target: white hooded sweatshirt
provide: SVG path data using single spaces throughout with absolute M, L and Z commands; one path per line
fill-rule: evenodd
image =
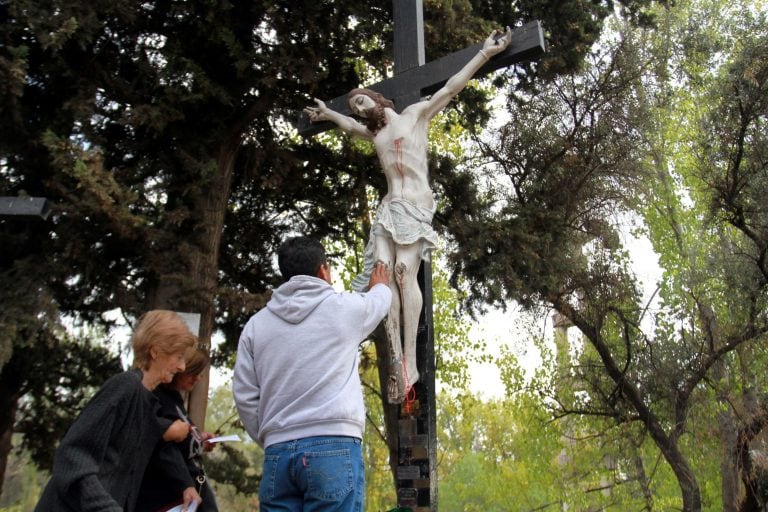
M 262 447 L 285 441 L 317 436 L 346 436 L 362 438 L 365 420 L 364 404 L 358 370 L 358 347 L 388 313 L 392 296 L 389 286 L 378 284 L 365 293 L 338 293 L 324 280 L 311 276 L 295 276 L 275 290 L 267 306 L 251 317 L 241 334 L 234 371 L 233 389 L 235 402 L 246 431 Z

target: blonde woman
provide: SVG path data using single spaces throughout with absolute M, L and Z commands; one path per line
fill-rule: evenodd
M 51 477 L 35 509 L 36 512 L 133 512 L 144 471 L 160 439 L 182 438 L 188 434 L 189 426 L 182 421 L 172 422 L 158 416 L 159 401 L 152 392 L 160 383 L 170 383 L 174 376 L 185 370 L 185 354 L 198 342 L 180 316 L 172 311 L 154 310 L 143 315 L 135 329 L 132 339 L 134 358 L 134 368 L 109 378 L 84 408 L 60 443 L 56 453 Z M 183 503 L 200 502 L 200 498 L 193 486 L 183 491 Z

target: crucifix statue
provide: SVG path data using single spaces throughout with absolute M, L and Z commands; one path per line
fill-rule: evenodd
M 357 88 L 348 93 L 347 102 L 352 113 L 365 120 L 365 124 L 329 108 L 319 99 L 315 100 L 317 106 L 304 109 L 311 122 L 331 121 L 348 134 L 373 142 L 388 185 L 388 190 L 379 205 L 365 252 L 365 272 L 353 284 L 353 288 L 363 289 L 376 261 L 383 261 L 392 269 L 390 285 L 393 291 L 392 307 L 385 321 L 385 332 L 390 348 L 390 379 L 386 386 L 389 403 L 401 403 L 419 376 L 416 363 L 416 337 L 423 300 L 417 281 L 417 274 L 422 260 L 428 261 L 432 250 L 437 247 L 437 235 L 431 226 L 436 204 L 429 183 L 427 156 L 429 123 L 467 84 L 483 64 L 508 47 L 513 34 L 508 26 L 504 34 L 494 30 L 473 57 L 438 90 L 428 98 L 411 104 L 398 113 L 393 102 L 372 89 Z
M 348 134 L 373 142 L 388 185 L 387 193 L 380 202 L 365 252 L 365 273 L 353 282 L 353 288 L 361 289 L 367 282 L 366 274 L 379 259 L 392 268 L 393 301 L 390 313 L 385 321 L 385 332 L 390 347 L 389 376 L 386 393 L 389 403 L 400 403 L 420 376 L 416 359 L 416 338 L 423 301 L 416 277 L 421 261 L 429 261 L 430 251 L 436 247 L 437 237 L 431 226 L 435 203 L 429 183 L 427 161 L 427 136 L 429 123 L 472 78 L 509 64 L 510 58 L 519 61 L 543 50 L 543 39 L 538 21 L 514 32 L 509 27 L 502 33 L 495 31 L 482 43 L 423 66 L 423 40 L 416 43 L 419 63 L 390 79 L 367 88 L 352 89 L 339 105 L 339 99 L 326 103 L 316 98 L 316 107 L 306 107 L 305 113 L 310 123 L 331 122 Z M 396 55 L 398 30 L 397 15 L 398 1 L 395 1 Z M 502 59 L 495 59 L 512 46 L 513 53 Z M 421 95 L 431 90 L 436 90 L 429 98 L 423 100 Z M 349 112 L 361 118 L 364 124 L 349 116 Z

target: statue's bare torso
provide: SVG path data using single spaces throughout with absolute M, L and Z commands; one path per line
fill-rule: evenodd
M 388 108 L 386 112 L 387 124 L 375 134 L 373 140 L 382 168 L 387 180 L 387 193 L 383 199 L 404 199 L 418 206 L 432 210 L 434 206 L 433 194 L 429 184 L 429 175 L 426 158 L 427 152 L 427 129 L 428 119 L 420 119 L 418 109 L 407 109 L 400 115 Z

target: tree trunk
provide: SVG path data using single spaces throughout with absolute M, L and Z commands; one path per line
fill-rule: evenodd
M 199 340 L 201 345 L 210 352 L 215 315 L 214 300 L 218 286 L 218 277 L 220 248 L 232 180 L 235 159 L 238 149 L 240 138 L 236 137 L 236 142 L 223 146 L 218 161 L 218 179 L 215 179 L 198 208 L 202 216 L 200 242 L 200 251 L 196 267 L 192 269 L 194 282 L 200 283 L 202 292 L 198 297 L 201 319 Z M 204 431 L 208 396 L 210 371 L 206 370 L 190 394 L 188 407 L 191 421 Z
M 722 497 L 722 507 L 723 512 L 736 512 L 738 509 L 739 497 L 739 476 L 736 462 L 738 458 L 737 453 L 737 436 L 738 430 L 733 417 L 733 411 L 729 408 L 725 411 L 718 413 L 718 421 L 722 446 L 721 473 Z
M 200 323 L 198 336 L 201 348 L 210 351 L 215 315 L 214 300 L 218 285 L 219 253 L 233 174 L 234 163 L 239 143 L 239 137 L 233 137 L 236 142 L 223 145 L 217 164 L 218 172 L 212 178 L 205 192 L 196 203 L 194 211 L 198 219 L 189 244 L 196 248 L 193 254 L 185 255 L 190 264 L 188 268 L 184 270 L 189 284 L 179 284 L 177 277 L 161 276 L 159 285 L 151 302 L 156 307 L 170 308 L 179 311 L 200 314 Z M 205 371 L 189 396 L 188 411 L 190 420 L 201 429 L 205 429 L 205 423 L 210 371 Z
M 697 480 L 691 469 L 685 461 L 679 461 L 673 466 L 673 470 L 677 476 L 681 489 L 683 501 L 683 512 L 701 512 L 702 508 L 701 495 Z
M 701 512 L 702 508 L 701 495 L 700 489 L 695 475 L 691 468 L 678 448 L 677 444 L 668 436 L 663 431 L 656 421 L 655 422 L 651 425 L 646 424 L 652 437 L 655 441 L 666 461 L 668 462 L 676 477 L 680 488 L 683 501 L 683 512 Z

